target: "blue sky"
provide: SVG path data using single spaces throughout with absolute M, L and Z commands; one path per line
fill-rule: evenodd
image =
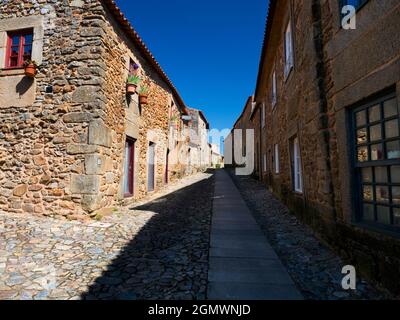
M 231 127 L 241 112 L 247 97 L 253 94 L 255 88 L 268 4 L 268 0 L 157 0 L 135 1 L 117 0 L 116 2 L 139 34 L 176 87 L 186 104 L 191 107 L 202 109 L 205 113 L 212 127 L 220 130 Z

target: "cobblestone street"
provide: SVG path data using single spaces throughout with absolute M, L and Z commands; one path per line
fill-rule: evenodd
M 228 171 L 264 233 L 298 287 L 306 299 L 329 300 L 364 299 L 387 299 L 393 298 L 385 292 L 381 291 L 362 279 L 357 278 L 357 291 L 344 291 L 341 286 L 341 282 L 344 275 L 341 274 L 342 267 L 348 264 L 341 259 L 317 238 L 311 229 L 300 222 L 297 218 L 290 214 L 288 209 L 269 192 L 263 184 L 248 176 L 236 176 L 233 171 Z
M 112 215 L 104 217 L 101 221 L 89 223 L 74 222 L 37 217 L 6 214 L 0 214 L 0 299 L 163 299 L 198 299 L 205 298 L 207 281 L 209 233 L 213 192 L 213 178 L 211 174 L 200 173 L 171 185 L 160 194 L 154 195 L 150 201 L 143 201 L 133 208 L 129 207 L 117 211 Z

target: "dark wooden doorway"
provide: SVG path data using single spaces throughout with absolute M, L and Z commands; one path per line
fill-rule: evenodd
M 135 147 L 135 140 L 133 139 L 127 138 L 126 141 L 125 148 L 124 179 L 124 193 L 125 197 L 132 197 L 134 194 L 134 169 Z

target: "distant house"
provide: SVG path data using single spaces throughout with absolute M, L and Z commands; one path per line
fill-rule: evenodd
M 112 0 L 80 1 L 40 1 L 26 1 L 1 1 L 0 9 L 0 210 L 11 212 L 29 212 L 37 214 L 71 216 L 78 214 L 90 214 L 101 208 L 112 206 L 121 201 L 132 201 L 158 189 L 176 177 L 177 157 L 181 150 L 187 151 L 189 147 L 188 123 L 181 117 L 190 114 L 187 107 L 172 83 L 141 39 Z M 40 65 L 39 73 L 33 78 L 25 77 L 23 63 L 30 58 Z M 127 94 L 127 76 L 140 76 L 141 80 L 134 94 Z M 140 98 L 137 92 L 144 86 L 148 88 L 147 102 Z

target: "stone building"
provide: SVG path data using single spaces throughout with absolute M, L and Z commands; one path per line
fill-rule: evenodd
M 355 266 L 357 271 L 382 284 L 395 293 L 400 293 L 400 241 L 400 135 L 399 131 L 400 77 L 400 2 L 391 0 L 350 2 L 333 0 L 317 1 L 270 1 L 270 5 L 255 94 L 256 106 L 251 127 L 255 129 L 257 175 L 292 211 L 310 225 L 333 247 Z M 350 29 L 345 25 L 347 12 L 342 13 L 343 5 L 356 3 L 356 29 Z
M 186 123 L 181 117 L 189 113 L 180 95 L 138 35 L 112 0 L 24 1 L 0 1 L 0 210 L 11 212 L 25 212 L 48 215 L 60 215 L 72 218 L 123 202 L 132 201 L 156 190 L 176 177 L 186 163 L 178 163 L 179 154 L 187 152 L 189 137 Z M 146 86 L 148 90 L 148 103 L 139 103 L 138 94 L 127 95 L 126 86 L 128 75 L 138 75 L 142 78 L 139 86 Z M 23 61 L 30 58 L 40 64 L 39 72 L 34 79 L 24 76 Z

